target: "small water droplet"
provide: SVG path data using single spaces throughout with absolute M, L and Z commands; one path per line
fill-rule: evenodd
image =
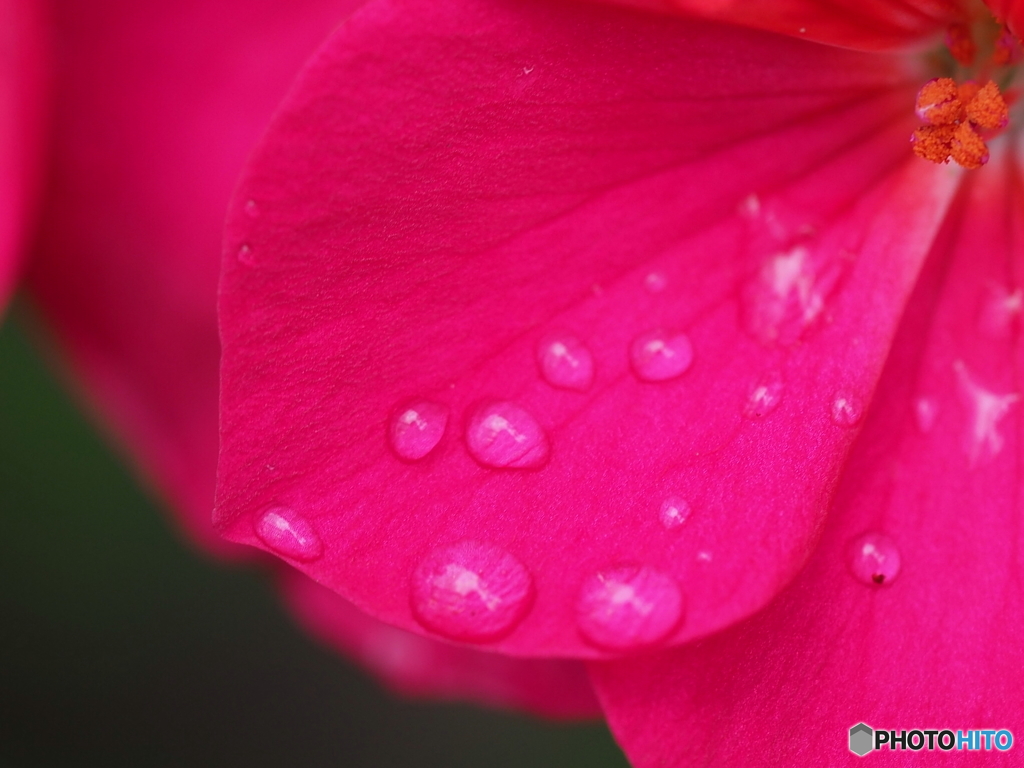
M 237 258 L 239 262 L 247 266 L 255 266 L 255 257 L 252 248 L 247 244 L 242 244 L 237 251 Z
M 537 359 L 543 379 L 555 387 L 585 392 L 591 385 L 594 377 L 594 361 L 589 349 L 573 336 L 565 334 L 560 334 L 543 338 L 537 349 Z
M 985 336 L 995 339 L 1008 339 L 1019 321 L 1024 304 L 1024 292 L 1019 288 L 1011 292 L 1003 286 L 997 285 L 990 287 L 983 298 L 978 316 L 978 329 Z
M 683 600 L 678 586 L 670 576 L 645 566 L 626 565 L 603 570 L 585 581 L 577 597 L 576 608 L 578 628 L 585 639 L 596 646 L 618 650 L 632 649 L 654 644 L 668 636 L 680 621 L 683 611 Z
M 547 435 L 532 415 L 517 404 L 503 401 L 483 404 L 476 409 L 468 422 L 466 430 L 466 441 L 469 452 L 479 462 L 485 466 L 499 468 L 538 468 L 546 463 L 550 451 Z
M 658 294 L 665 290 L 667 286 L 667 278 L 663 273 L 657 272 L 650 272 L 645 279 L 645 287 L 648 292 L 652 294 Z
M 245 214 L 251 218 L 255 218 L 259 216 L 260 211 L 256 201 L 251 199 L 246 202 L 244 206 L 244 210 Z
M 660 520 L 665 529 L 670 530 L 680 527 L 686 522 L 691 513 L 691 506 L 687 501 L 679 497 L 671 496 L 665 500 L 662 504 L 660 512 Z
M 998 394 L 984 387 L 975 380 L 962 360 L 957 360 L 952 364 L 958 380 L 958 394 L 968 411 L 968 425 L 966 437 L 966 449 L 971 467 L 992 461 L 1003 449 L 1005 441 L 998 426 L 1008 413 L 1011 407 L 1019 401 L 1020 397 L 1017 393 Z
M 929 434 L 934 427 L 938 414 L 938 403 L 935 398 L 927 397 L 918 397 L 914 403 L 914 412 L 915 422 L 919 431 L 923 434 Z
M 692 343 L 684 333 L 676 333 L 658 329 L 646 332 L 634 338 L 630 347 L 630 361 L 635 375 L 644 382 L 660 382 L 676 378 L 686 372 L 691 366 L 693 359 Z
M 696 556 L 696 560 L 704 563 L 711 562 L 713 558 L 712 553 L 707 551 L 699 551 Z
M 392 417 L 389 432 L 391 447 L 400 458 L 410 461 L 414 461 L 424 458 L 437 446 L 445 432 L 448 420 L 448 408 L 441 404 L 429 401 L 417 401 L 398 409 Z
M 830 410 L 831 418 L 834 424 L 843 427 L 852 427 L 859 423 L 863 415 L 863 408 L 858 400 L 848 393 L 840 392 L 834 396 Z
M 850 569 L 855 578 L 865 584 L 872 585 L 891 584 L 900 573 L 901 559 L 899 551 L 892 539 L 881 533 L 869 532 L 854 540 L 850 546 Z
M 321 557 L 323 549 L 321 539 L 309 522 L 301 515 L 289 507 L 273 506 L 265 511 L 256 522 L 255 533 L 262 542 L 279 555 L 302 561 L 311 561 Z
M 531 607 L 534 593 L 532 579 L 523 565 L 509 553 L 495 546 L 469 540 L 433 550 L 418 566 L 412 577 L 411 605 L 416 619 L 426 628 L 452 639 L 479 642 L 498 639 L 511 631 L 523 618 Z
M 783 391 L 783 383 L 781 374 L 775 371 L 771 371 L 760 378 L 756 384 L 751 389 L 744 407 L 744 416 L 754 419 L 764 417 L 776 409 L 781 400 Z

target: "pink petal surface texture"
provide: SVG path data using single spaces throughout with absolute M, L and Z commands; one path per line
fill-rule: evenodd
M 44 127 L 50 64 L 49 41 L 45 32 L 45 15 L 42 4 L 31 0 L 1 0 L 0 5 L 0 318 L 12 290 L 34 214 L 43 172 Z
M 965 22 L 968 18 L 968 4 L 957 0 L 599 0 L 662 13 L 695 16 L 748 26 L 826 44 L 864 50 L 884 50 L 919 45 L 950 24 Z M 993 0 L 989 4 L 994 5 L 1015 0 Z
M 922 77 L 907 57 L 860 54 L 743 29 L 577 3 L 371 2 L 331 39 L 306 69 L 247 168 L 228 217 L 222 288 L 222 443 L 216 523 L 229 539 L 274 551 L 372 616 L 409 631 L 477 643 L 514 655 L 601 658 L 705 636 L 761 609 L 796 575 L 817 542 L 841 467 L 862 423 L 903 306 L 960 176 L 909 157 L 910 103 Z M 264 515 L 283 508 L 315 533 L 323 548 L 317 557 L 298 557 L 258 536 Z M 413 430 L 395 444 L 395 418 Z
M 819 548 L 800 577 L 765 611 L 704 642 L 643 658 L 591 666 L 592 676 L 614 732 L 634 766 L 777 765 L 781 753 L 789 765 L 854 765 L 858 759 L 847 748 L 847 729 L 861 721 L 880 729 L 1009 729 L 1017 739 L 1024 730 L 1024 702 L 1020 695 L 1024 655 L 1024 594 L 1020 583 L 1024 546 L 1021 534 L 1021 284 L 1024 261 L 1024 178 L 1017 148 L 1002 143 L 985 169 L 972 177 L 936 244 L 908 309 L 881 382 L 844 475 Z M 1018 763 L 1012 752 L 877 752 L 865 757 L 884 765 Z
M 370 618 L 333 592 L 290 568 L 281 573 L 282 591 L 290 609 L 310 634 L 354 660 L 383 680 L 398 693 L 410 697 L 469 701 L 490 706 L 520 709 L 551 718 L 572 720 L 601 717 L 601 711 L 591 687 L 584 664 L 577 661 L 553 659 L 520 659 L 447 643 L 396 628 Z
M 213 554 L 238 558 L 254 551 L 225 543 L 212 528 L 211 515 L 216 470 L 218 350 L 215 299 L 223 212 L 243 160 L 303 60 L 354 3 L 303 2 L 301 14 L 273 3 L 235 5 L 198 3 L 169 6 L 110 3 L 86 9 L 63 3 L 55 17 L 66 65 L 59 72 L 60 103 L 54 188 L 49 198 L 40 257 L 30 276 L 34 295 L 88 395 L 134 455 L 138 467 L 162 489 L 191 539 Z M 402 645 L 401 634 L 362 615 L 332 594 L 327 601 L 315 595 L 320 588 L 297 576 L 282 578 L 288 601 L 303 622 L 400 691 L 421 696 L 468 699 L 564 718 L 594 717 L 600 714 L 582 664 L 568 662 L 527 663 L 464 651 L 421 637 Z M 256 535 L 298 560 L 318 553 L 319 539 L 285 510 L 268 510 Z M 437 415 L 428 407 L 419 408 L 426 419 Z

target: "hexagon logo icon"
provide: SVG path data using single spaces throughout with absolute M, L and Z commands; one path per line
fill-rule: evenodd
M 849 733 L 849 750 L 858 756 L 863 757 L 873 749 L 873 728 L 862 722 L 850 728 Z

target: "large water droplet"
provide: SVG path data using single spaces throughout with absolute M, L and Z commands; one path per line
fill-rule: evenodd
M 585 581 L 577 597 L 576 610 L 578 627 L 583 637 L 594 645 L 609 649 L 622 650 L 652 645 L 666 638 L 679 623 L 683 612 L 683 600 L 678 586 L 671 577 L 649 567 L 626 565 L 603 570 Z
M 672 496 L 664 500 L 661 507 L 659 518 L 665 529 L 669 530 L 677 528 L 683 525 L 687 520 L 691 513 L 691 506 L 686 500 L 676 496 Z
M 807 247 L 799 245 L 766 259 L 756 274 L 744 284 L 741 294 L 741 317 L 746 331 L 760 342 L 767 345 L 780 344 L 788 346 L 798 341 L 818 322 L 824 311 L 827 300 L 837 291 L 848 265 L 844 260 L 821 261 L 814 259 Z
M 644 281 L 646 290 L 652 294 L 657 294 L 663 292 L 667 286 L 667 278 L 663 273 L 657 272 L 651 272 L 646 276 Z
M 424 627 L 452 639 L 479 642 L 498 639 L 512 630 L 524 618 L 534 600 L 532 579 L 525 568 L 515 557 L 498 547 L 469 540 L 436 549 L 421 562 L 412 577 L 411 604 L 415 617 Z
M 467 424 L 466 439 L 468 450 L 475 459 L 485 466 L 499 468 L 537 468 L 545 464 L 549 456 L 549 443 L 545 432 L 532 415 L 515 403 L 503 401 L 482 404 L 474 411 Z
M 551 385 L 559 388 L 584 391 L 591 386 L 594 376 L 594 364 L 592 355 L 587 347 L 574 337 L 566 333 L 542 338 L 537 351 L 537 360 L 543 378 Z
M 276 553 L 282 556 L 302 561 L 311 561 L 320 557 L 323 551 L 322 542 L 311 524 L 301 515 L 289 507 L 273 506 L 265 511 L 256 522 L 255 533 L 264 544 Z
M 961 360 L 952 363 L 958 380 L 958 393 L 968 412 L 968 421 L 966 435 L 966 450 L 972 467 L 992 461 L 1003 449 L 1005 442 L 998 426 L 1010 409 L 1021 397 L 1015 393 L 999 394 L 984 387 L 978 383 Z
M 400 458 L 410 461 L 414 461 L 424 458 L 437 446 L 444 434 L 448 420 L 448 409 L 444 405 L 429 401 L 417 401 L 398 409 L 391 419 L 389 434 L 391 446 Z
M 834 424 L 843 427 L 852 427 L 859 423 L 863 416 L 863 407 L 857 399 L 849 393 L 839 392 L 834 397 L 830 409 L 831 418 Z
M 900 574 L 901 564 L 900 553 L 894 542 L 887 535 L 869 531 L 855 540 L 850 544 L 850 568 L 853 575 L 860 581 L 869 585 L 877 585 L 890 584 Z
M 783 390 L 782 375 L 774 370 L 762 376 L 751 389 L 744 407 L 744 415 L 749 418 L 762 418 L 775 410 L 781 401 Z
M 926 434 L 930 433 L 934 426 L 937 419 L 938 411 L 938 403 L 935 398 L 927 397 L 919 397 L 914 402 L 914 416 L 916 425 L 918 429 L 922 434 Z
M 630 360 L 634 373 L 639 379 L 649 382 L 660 382 L 676 378 L 686 372 L 691 366 L 693 359 L 692 345 L 688 337 L 684 334 L 657 329 L 643 333 L 634 338 L 630 347 Z

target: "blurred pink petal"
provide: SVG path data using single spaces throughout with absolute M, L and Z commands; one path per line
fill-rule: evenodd
M 284 594 L 290 608 L 309 632 L 378 676 L 400 694 L 413 697 L 465 700 L 492 706 L 515 708 L 558 719 L 596 718 L 602 715 L 582 662 L 556 659 L 524 660 L 450 644 L 392 627 L 372 619 L 332 592 L 293 570 L 287 568 L 281 575 Z
M 35 205 L 41 185 L 45 142 L 44 114 L 47 102 L 50 57 L 43 5 L 33 0 L 0 0 L 0 318 L 10 295 L 35 212 Z
M 190 1 L 166 4 L 131 0 L 107 0 L 95 3 L 55 3 L 53 21 L 60 58 L 57 74 L 51 185 L 44 212 L 38 253 L 27 278 L 39 308 L 91 404 L 178 513 L 188 535 L 208 551 L 238 557 L 245 551 L 225 544 L 210 526 L 217 450 L 217 399 L 219 352 L 215 314 L 222 221 L 230 193 L 245 158 L 304 59 L 357 2 L 350 0 L 305 0 L 300 14 L 293 5 L 263 0 L 242 3 Z
M 229 216 L 221 304 L 224 357 L 218 524 L 229 539 L 274 551 L 369 614 L 405 630 L 488 644 L 511 655 L 600 657 L 707 635 L 759 610 L 795 575 L 816 545 L 838 476 L 876 383 L 905 300 L 957 181 L 958 172 L 911 159 L 907 144 L 919 74 L 905 57 L 859 54 L 738 28 L 578 4 L 446 1 L 371 3 L 334 36 L 303 74 L 246 170 Z
M 882 50 L 905 47 L 931 37 L 950 24 L 965 21 L 968 17 L 966 4 L 960 0 L 600 0 L 658 12 L 693 16 L 733 23 L 837 46 L 866 50 Z
M 218 347 L 215 300 L 223 212 L 241 164 L 302 61 L 355 2 L 304 2 L 302 10 L 272 2 L 242 5 L 197 3 L 164 6 L 109 2 L 99 8 L 60 5 L 57 20 L 62 51 L 55 184 L 47 206 L 42 253 L 30 276 L 39 307 L 64 346 L 73 371 L 140 467 L 166 495 L 192 539 L 214 554 L 239 557 L 253 550 L 228 545 L 215 534 L 210 521 L 216 468 Z M 410 694 L 465 698 L 521 708 L 556 717 L 594 717 L 597 707 L 581 664 L 500 660 L 417 638 L 414 646 L 438 665 L 404 669 L 367 662 L 370 669 Z M 398 634 L 334 600 L 318 600 L 312 590 L 291 587 L 301 619 L 337 639 L 334 646 L 362 656 L 374 637 L 397 644 Z
M 1024 241 L 1024 177 L 1018 156 L 1004 142 L 984 171 L 973 176 L 935 247 L 905 317 L 863 431 L 854 448 L 820 546 L 801 576 L 767 610 L 705 642 L 640 659 L 590 667 L 614 732 L 635 766 L 777 765 L 780 753 L 792 765 L 838 765 L 856 761 L 847 750 L 847 730 L 860 721 L 883 729 L 944 728 L 1008 728 L 1018 737 L 1024 730 L 1024 701 L 1019 693 L 1024 657 L 1024 594 L 1021 583 L 1022 428 L 1020 303 Z M 969 754 L 935 752 L 890 754 L 885 764 L 961 764 Z M 993 326 L 990 319 L 1001 312 L 1007 322 Z M 973 757 L 994 758 L 994 750 Z

